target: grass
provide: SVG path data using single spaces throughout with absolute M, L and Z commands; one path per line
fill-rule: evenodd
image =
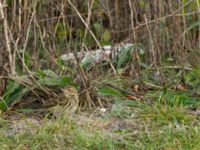
M 0 144 L 2 150 L 19 149 L 17 150 L 29 149 L 34 150 L 53 149 L 94 150 L 121 150 L 126 149 L 131 150 L 135 149 L 142 150 L 152 150 L 156 149 L 165 150 L 173 150 L 177 149 L 184 150 L 196 150 L 200 149 L 200 127 L 199 118 L 190 112 L 185 106 L 175 103 L 172 106 L 167 104 L 162 101 L 158 101 L 151 105 L 143 102 L 139 102 L 128 100 L 117 100 L 113 105 L 106 113 L 99 115 L 98 114 L 92 117 L 90 113 L 78 114 L 70 119 L 62 113 L 59 118 L 52 120 L 44 118 L 39 125 L 27 120 L 23 130 L 15 134 L 7 135 L 3 132 L 5 134 L 0 134 Z M 6 121 L 1 117 L 0 121 L 3 126 L 1 126 L 0 131 L 9 130 L 9 123 L 5 124 Z

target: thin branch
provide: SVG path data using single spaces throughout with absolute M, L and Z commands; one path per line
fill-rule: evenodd
M 3 23 L 4 33 L 6 45 L 6 50 L 8 54 L 9 64 L 10 68 L 10 72 L 13 76 L 14 75 L 16 74 L 15 70 L 15 66 L 13 64 L 13 58 L 11 48 L 9 36 L 8 32 L 9 28 L 8 26 L 7 19 L 4 14 L 4 7 L 1 1 L 0 4 L 0 13 L 2 20 L 3 18 Z

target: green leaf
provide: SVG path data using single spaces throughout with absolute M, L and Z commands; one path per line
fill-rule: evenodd
M 16 110 L 19 112 L 29 113 L 34 112 L 39 110 L 28 108 L 24 108 L 22 109 Z
M 123 95 L 121 94 L 117 91 L 107 87 L 103 88 L 102 88 L 97 91 L 101 94 L 99 95 L 106 96 L 111 96 L 116 97 L 120 97 Z
M 10 94 L 14 93 L 14 91 L 16 91 L 19 87 L 20 86 L 17 82 L 11 81 L 9 81 L 7 86 L 5 94 L 3 95 L 4 99 L 7 99 L 7 96 L 8 98 Z
M 136 49 L 138 48 L 143 49 L 142 45 L 140 44 L 129 44 L 131 45 L 126 45 L 123 47 L 122 48 L 118 56 L 119 56 L 119 57 L 117 61 L 117 67 L 119 70 L 120 66 L 121 68 L 123 64 L 131 60 L 132 59 L 131 52 Z
M 23 96 L 24 93 L 27 92 L 28 89 L 21 86 L 17 82 L 13 81 L 9 81 L 5 92 L 0 102 L 0 109 L 3 110 L 7 109 L 10 104 L 14 102 L 21 96 Z
M 111 37 L 111 35 L 109 31 L 107 30 L 105 30 L 102 36 L 103 41 L 110 41 Z
M 37 70 L 36 75 L 38 78 L 43 78 L 47 75 L 42 71 L 44 70 Z
M 30 67 L 30 58 L 31 58 L 29 54 L 30 53 L 25 52 L 24 57 L 24 62 L 26 65 L 26 66 Z
M 59 41 L 63 41 L 61 40 L 65 39 L 65 36 L 66 38 L 69 34 L 70 33 L 68 28 L 66 27 L 64 23 L 60 22 L 59 22 L 57 26 L 56 34 L 58 38 Z
M 51 70 L 43 70 L 43 72 L 44 72 L 46 76 L 50 77 L 54 77 L 55 78 L 59 76 L 53 71 Z
M 199 81 L 200 77 L 200 69 L 195 69 L 197 70 L 194 70 L 190 72 L 186 75 L 186 83 L 187 83 L 193 86 L 193 88 L 197 88 L 200 84 L 200 79 Z
M 102 33 L 103 29 L 103 27 L 100 23 L 96 22 L 98 23 L 94 23 L 94 25 L 93 25 L 97 35 Z
M 146 55 L 145 54 L 145 53 L 144 49 L 140 49 L 139 51 L 139 55 L 142 56 Z
M 184 29 L 183 35 L 184 35 L 191 30 L 195 28 L 200 26 L 200 20 L 198 20 L 192 24 L 185 30 Z
M 72 83 L 73 81 L 73 79 L 71 77 L 67 76 L 63 76 L 54 78 L 46 77 L 42 79 L 38 80 L 38 82 L 42 85 L 51 86 L 55 86 L 64 87 Z
M 86 55 L 82 61 L 81 62 L 81 66 L 85 69 L 86 68 L 93 62 L 94 58 L 93 59 L 91 55 Z
M 49 69 L 46 70 L 39 70 L 36 72 L 36 76 L 39 78 L 49 77 L 56 78 L 59 76 L 53 71 Z

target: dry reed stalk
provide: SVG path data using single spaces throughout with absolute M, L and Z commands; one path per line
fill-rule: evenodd
M 2 2 L 0 2 L 0 12 L 1 18 L 3 21 L 3 25 L 4 35 L 6 43 L 5 46 L 6 44 L 6 50 L 8 54 L 9 65 L 10 69 L 10 73 L 13 75 L 14 75 L 16 74 L 15 69 L 15 65 L 13 65 L 14 60 L 15 61 L 13 57 L 13 55 L 11 49 L 9 34 L 9 28 L 7 19 L 4 13 L 4 6 Z

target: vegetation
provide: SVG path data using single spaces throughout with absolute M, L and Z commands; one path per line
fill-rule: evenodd
M 74 116 L 74 120 L 70 120 L 65 114 L 60 114 L 60 117 L 55 120 L 50 120 L 46 118 L 35 123 L 36 120 L 30 119 L 20 119 L 14 124 L 21 128 L 16 131 L 14 130 L 6 134 L 5 129 L 12 128 L 4 124 L 8 124 L 5 120 L 1 120 L 1 124 L 5 127 L 0 130 L 1 134 L 0 138 L 0 142 L 2 146 L 2 149 L 60 149 L 68 147 L 72 149 L 200 149 L 199 124 L 199 117 L 194 114 L 188 112 L 184 106 L 167 106 L 157 102 L 157 104 L 149 106 L 149 104 L 143 104 L 128 100 L 117 100 L 109 111 L 105 113 L 92 115 L 90 114 L 81 114 Z
M 0 14 L 1 18 L 0 29 L 0 113 L 0 139 L 1 149 L 84 149 L 191 149 L 200 149 L 200 110 L 200 95 L 199 91 L 200 80 L 199 52 L 200 44 L 199 24 L 200 0 L 195 0 L 164 1 L 156 0 L 147 1 L 143 0 L 128 0 L 124 1 L 114 0 L 40 0 L 30 1 L 14 0 L 0 1 Z

